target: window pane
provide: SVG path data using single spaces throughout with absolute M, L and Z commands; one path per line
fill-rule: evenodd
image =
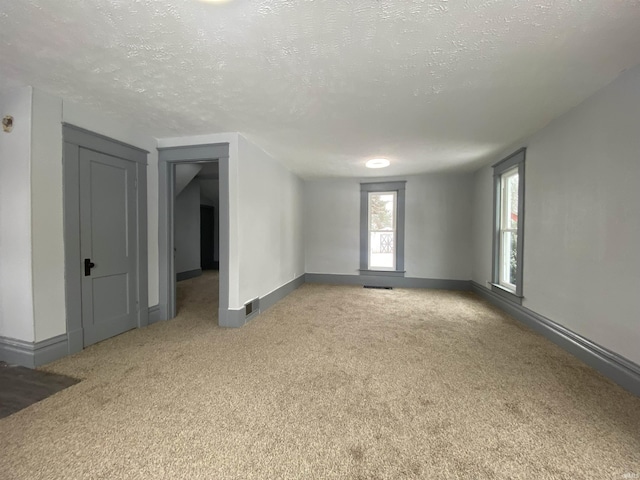
M 518 217 L 518 198 L 519 176 L 517 170 L 502 174 L 501 181 L 501 206 L 500 225 L 501 229 L 517 229 Z
M 513 232 L 515 233 L 510 234 L 509 253 L 509 283 L 516 285 L 517 261 L 517 233 Z
M 395 268 L 394 262 L 395 256 L 395 232 L 370 232 L 370 268 Z
M 394 216 L 395 212 L 394 201 L 395 196 L 391 193 L 371 193 L 369 199 L 370 225 L 370 231 L 381 230 L 394 230 Z
M 516 286 L 517 260 L 517 232 L 504 231 L 502 237 L 501 254 L 500 283 L 506 286 L 512 285 Z
M 509 218 L 507 224 L 507 228 L 512 229 L 517 229 L 518 219 L 518 174 L 516 174 L 511 176 L 508 181 L 509 198 L 509 202 L 507 207 L 509 210 Z

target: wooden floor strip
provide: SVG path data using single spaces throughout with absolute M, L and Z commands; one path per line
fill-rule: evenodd
M 71 377 L 30 369 L 25 367 L 9 365 L 0 361 L 0 418 L 6 417 L 54 394 L 81 381 Z

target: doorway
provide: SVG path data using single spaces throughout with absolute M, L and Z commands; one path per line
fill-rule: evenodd
M 207 205 L 200 205 L 200 256 L 201 268 L 203 271 L 208 270 L 218 270 L 219 266 L 215 253 L 217 242 L 215 235 L 215 226 L 216 220 L 215 207 Z
M 218 322 L 226 317 L 228 306 L 229 268 L 229 187 L 228 174 L 229 143 L 159 148 L 158 172 L 159 176 L 159 244 L 160 318 L 166 320 L 176 316 L 176 268 L 175 255 L 175 206 L 176 166 L 188 164 L 208 164 L 217 163 L 219 175 L 219 207 L 218 211 L 219 239 L 218 245 L 219 253 L 219 293 Z

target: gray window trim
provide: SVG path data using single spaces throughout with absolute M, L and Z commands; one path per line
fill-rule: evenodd
M 360 275 L 399 276 L 404 276 L 405 272 L 404 267 L 405 214 L 405 197 L 406 181 L 389 181 L 383 182 L 360 183 L 361 188 L 360 231 Z M 397 234 L 396 257 L 396 270 L 368 270 L 368 192 L 384 192 L 386 191 L 397 191 L 397 213 L 396 226 Z
M 493 238 L 492 274 L 491 287 L 492 291 L 512 302 L 522 305 L 523 293 L 523 263 L 525 208 L 525 168 L 526 148 L 522 148 L 493 165 L 494 187 Z M 514 167 L 518 167 L 519 183 L 518 201 L 517 260 L 518 268 L 516 274 L 516 291 L 512 292 L 499 284 L 500 228 L 499 224 L 501 200 L 500 195 L 500 185 L 501 175 Z
M 398 277 L 404 277 L 406 271 L 402 270 L 403 271 L 395 270 L 375 270 L 359 269 L 360 275 L 377 276 Z

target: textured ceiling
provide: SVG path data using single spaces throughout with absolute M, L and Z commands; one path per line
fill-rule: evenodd
M 6 77 L 5 83 L 23 83 L 121 117 L 132 118 L 155 137 L 188 135 L 238 130 L 302 176 L 388 175 L 471 168 L 538 129 L 615 78 L 622 70 L 640 63 L 640 0 L 426 0 L 236 0 L 221 4 L 174 0 L 0 0 L 0 76 Z M 363 161 L 374 156 L 388 156 L 394 165 L 382 171 L 365 171 Z

